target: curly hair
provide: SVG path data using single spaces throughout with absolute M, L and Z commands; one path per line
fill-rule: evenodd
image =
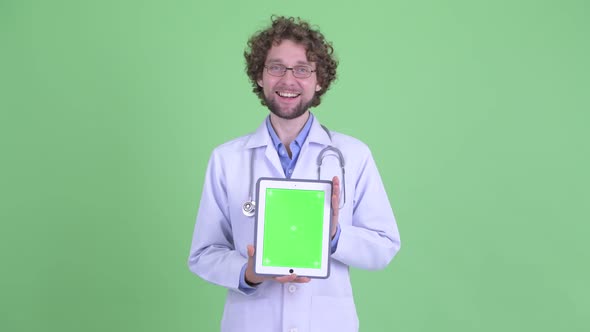
M 265 63 L 268 52 L 273 45 L 278 45 L 284 40 L 290 40 L 305 47 L 308 61 L 316 63 L 316 71 L 318 82 L 322 89 L 316 92 L 311 102 L 311 107 L 318 106 L 321 101 L 321 97 L 329 88 L 331 84 L 336 78 L 336 71 L 338 63 L 333 54 L 333 48 L 331 43 L 327 41 L 319 30 L 312 28 L 309 23 L 299 18 L 276 16 L 271 17 L 272 25 L 266 29 L 255 33 L 248 41 L 244 56 L 246 60 L 246 71 L 253 87 L 253 91 L 261 100 L 262 105 L 266 105 L 263 89 L 257 83 L 262 77 Z

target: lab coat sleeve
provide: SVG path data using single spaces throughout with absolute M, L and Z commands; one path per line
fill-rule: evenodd
M 331 257 L 350 266 L 363 269 L 381 269 L 386 267 L 400 248 L 400 238 L 394 215 L 387 195 L 377 168 L 371 154 L 369 151 L 358 168 L 358 177 L 347 177 L 355 182 L 353 207 L 351 224 L 340 223 L 341 232 L 336 250 Z
M 237 251 L 234 246 L 231 225 L 229 217 L 227 187 L 225 170 L 222 166 L 219 154 L 214 151 L 209 162 L 207 169 L 199 208 L 196 220 L 188 263 L 189 269 L 206 281 L 246 294 L 239 289 L 239 280 L 242 267 L 247 263 L 247 258 Z

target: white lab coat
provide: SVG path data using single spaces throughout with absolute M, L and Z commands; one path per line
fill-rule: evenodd
M 291 179 L 317 179 L 316 157 L 324 147 L 331 145 L 340 149 L 345 159 L 346 203 L 338 215 L 341 232 L 336 250 L 331 257 L 330 276 L 326 279 L 313 279 L 307 284 L 280 284 L 274 281 L 264 281 L 253 293 L 247 294 L 238 289 L 240 272 L 247 260 L 247 244 L 254 244 L 254 218 L 244 216 L 241 205 L 248 200 L 251 191 L 250 176 L 251 150 L 255 150 L 254 184 L 259 177 L 285 177 L 275 148 L 264 121 L 255 133 L 235 139 L 216 148 L 213 152 L 208 165 L 189 258 L 189 269 L 205 280 L 226 287 L 228 291 L 220 331 L 273 332 L 283 331 L 301 332 L 358 331 L 358 320 L 349 277 L 349 266 L 364 269 L 381 269 L 387 265 L 400 248 L 399 234 L 392 210 L 377 169 L 368 147 L 357 139 L 331 131 L 331 139 L 315 118 L 292 175 Z M 328 155 L 324 160 L 321 178 L 331 180 L 334 175 L 341 177 L 338 159 Z

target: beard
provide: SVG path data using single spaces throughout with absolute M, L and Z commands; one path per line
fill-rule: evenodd
M 305 104 L 302 100 L 299 104 L 295 105 L 289 109 L 282 109 L 277 102 L 275 98 L 270 99 L 265 96 L 265 101 L 267 106 L 271 112 L 281 119 L 289 120 L 297 118 L 303 115 L 311 106 L 312 100 L 305 102 Z

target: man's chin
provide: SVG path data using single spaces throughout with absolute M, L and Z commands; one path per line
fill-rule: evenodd
M 298 118 L 306 113 L 310 106 L 310 103 L 304 105 L 300 104 L 291 108 L 286 110 L 281 108 L 280 106 L 273 102 L 267 102 L 268 108 L 273 114 L 282 119 L 289 120 Z

